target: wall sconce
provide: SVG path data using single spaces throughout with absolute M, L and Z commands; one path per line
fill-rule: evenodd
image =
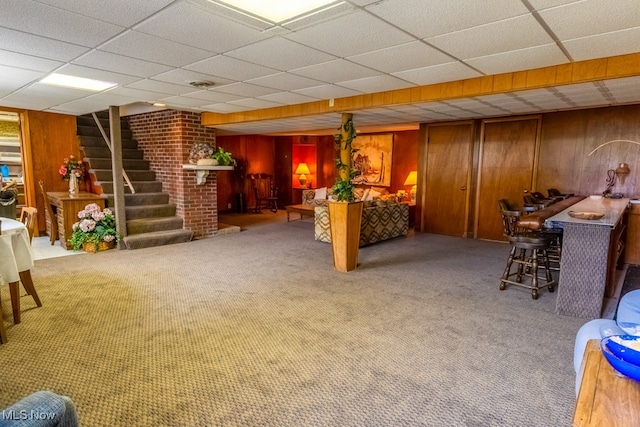
M 627 164 L 625 163 L 620 163 L 616 169 L 615 170 L 615 174 L 621 185 L 624 185 L 625 177 L 629 174 L 630 170 Z
M 305 187 L 307 181 L 306 174 L 310 174 L 310 171 L 307 164 L 305 163 L 300 163 L 296 169 L 294 173 L 300 175 L 299 177 L 299 181 L 300 187 Z
M 412 186 L 411 191 L 410 189 L 411 200 L 415 203 L 417 188 L 417 171 L 411 171 L 406 179 L 404 183 L 404 186 Z

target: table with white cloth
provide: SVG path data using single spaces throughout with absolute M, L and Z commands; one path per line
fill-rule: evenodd
M 9 283 L 11 295 L 11 299 L 13 311 L 14 323 L 20 323 L 20 312 L 19 283 L 21 280 L 27 292 L 35 299 L 37 305 L 41 307 L 41 304 L 32 282 L 30 270 L 33 268 L 34 264 L 33 254 L 28 231 L 24 224 L 14 219 L 0 217 L 1 224 L 0 247 L 0 275 L 3 282 Z

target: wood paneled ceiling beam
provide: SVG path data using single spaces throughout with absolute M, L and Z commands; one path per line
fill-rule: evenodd
M 233 113 L 223 113 L 203 112 L 201 116 L 202 125 L 210 127 L 227 124 L 310 116 L 329 113 L 340 113 L 397 105 L 439 101 L 478 96 L 511 92 L 520 90 L 550 87 L 640 75 L 640 53 L 624 55 L 576 62 L 523 71 L 513 72 L 416 87 L 334 99 L 333 106 L 327 100 Z

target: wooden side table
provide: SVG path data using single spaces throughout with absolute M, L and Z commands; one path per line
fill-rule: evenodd
M 51 204 L 57 206 L 57 213 L 56 211 L 59 238 L 62 247 L 68 250 L 73 249 L 68 244 L 68 240 L 73 232 L 72 227 L 74 223 L 78 221 L 77 213 L 85 208 L 87 204 L 94 203 L 104 210 L 105 204 L 106 196 L 87 192 L 80 192 L 72 196 L 67 192 L 47 192 Z M 50 229 L 46 231 L 50 234 Z
M 583 375 L 574 413 L 573 426 L 578 427 L 640 426 L 640 382 L 619 375 L 605 358 L 600 347 L 600 341 L 595 339 L 587 343 L 579 375 Z

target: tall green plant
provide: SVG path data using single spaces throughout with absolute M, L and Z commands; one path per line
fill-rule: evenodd
M 356 171 L 352 166 L 352 158 L 354 153 L 359 150 L 352 148 L 352 142 L 357 136 L 357 134 L 351 117 L 347 118 L 338 129 L 338 133 L 334 135 L 335 148 L 339 151 L 339 156 L 335 160 L 338 173 L 335 184 L 332 188 L 333 193 L 337 198 L 338 201 L 342 201 L 351 202 L 355 201 L 355 188 L 351 180 L 356 176 Z

